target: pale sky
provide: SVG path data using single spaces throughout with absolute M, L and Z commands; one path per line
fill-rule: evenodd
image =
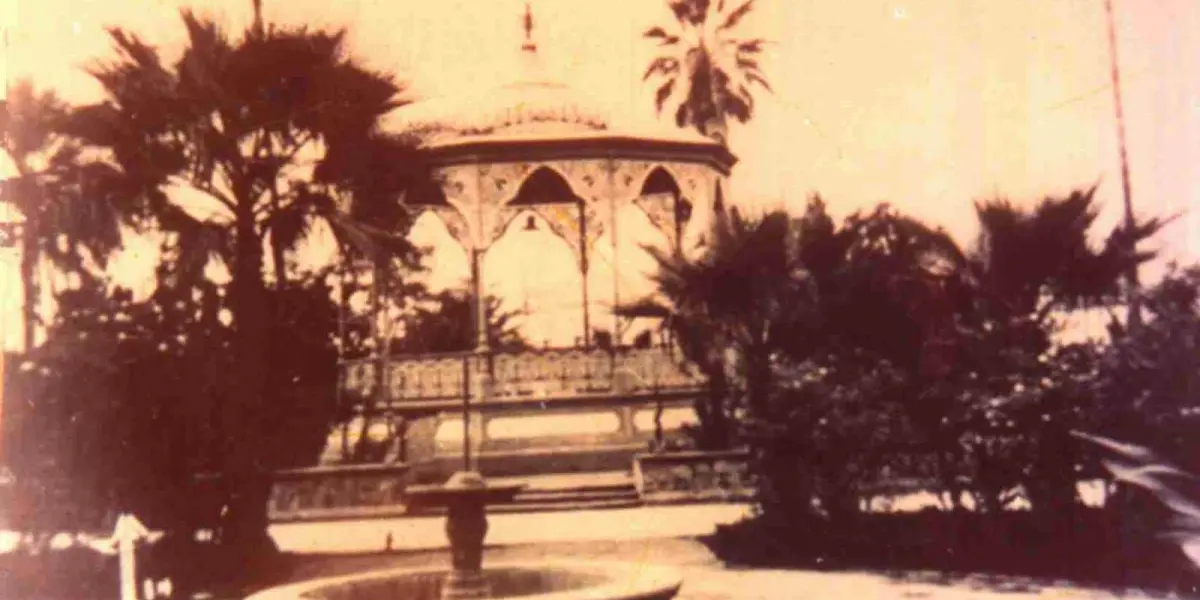
M 972 200 L 1001 195 L 1023 202 L 1099 182 L 1104 227 L 1120 216 L 1121 192 L 1103 0 L 760 0 L 755 16 L 743 22 L 743 31 L 775 41 L 764 67 L 776 93 L 759 93 L 755 120 L 733 132 L 732 146 L 741 161 L 734 171 L 733 200 L 741 205 L 801 207 L 810 193 L 819 191 L 839 215 L 886 200 L 904 211 L 947 228 L 963 243 L 974 234 Z M 1200 3 L 1193 0 L 1116 0 L 1134 203 L 1139 214 L 1168 214 L 1200 206 L 1200 72 Z M 524 2 L 517 0 L 456 0 L 398 3 L 393 0 L 264 0 L 267 21 L 349 27 L 352 50 L 371 65 L 400 73 L 420 96 L 447 94 L 501 83 L 515 67 Z M 16 4 L 9 40 L 9 77 L 29 76 L 75 103 L 96 100 L 100 89 L 80 68 L 110 51 L 104 26 L 121 25 L 168 49 L 178 49 L 184 34 L 176 12 L 189 5 L 236 29 L 250 21 L 251 0 L 0 0 Z M 558 77 L 606 103 L 651 112 L 649 92 L 639 78 L 654 49 L 639 38 L 640 31 L 671 17 L 664 2 L 646 1 L 533 0 L 536 34 L 543 60 Z M 530 305 L 546 307 L 570 303 L 563 293 L 571 258 L 548 234 L 527 234 L 488 258 L 489 280 L 504 281 L 503 293 L 530 296 Z M 1165 255 L 1185 262 L 1200 259 L 1200 217 L 1193 209 L 1158 239 Z M 9 346 L 19 337 L 14 257 L 0 281 L 10 316 L 2 321 Z M 530 324 L 533 337 L 569 341 L 577 329 L 565 315 Z M 437 253 L 436 267 L 445 281 L 466 274 L 462 253 L 452 249 Z M 125 279 L 145 279 L 137 265 L 149 262 L 135 257 L 124 260 Z M 421 226 L 418 240 L 438 241 L 438 226 Z M 622 273 L 646 267 L 626 264 L 631 253 L 622 251 Z M 545 260 L 525 275 L 517 266 Z

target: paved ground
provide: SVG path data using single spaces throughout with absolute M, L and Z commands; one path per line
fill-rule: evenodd
M 744 600 L 901 599 L 918 598 L 936 600 L 953 598 L 1021 600 L 1032 598 L 1146 598 L 1154 596 L 1138 591 L 1121 592 L 1078 588 L 1064 583 L 1040 582 L 1024 578 L 977 576 L 951 578 L 929 573 L 886 574 L 861 572 L 824 572 L 725 568 L 696 537 L 711 533 L 718 524 L 735 522 L 750 512 L 749 505 L 710 504 L 576 512 L 507 514 L 490 516 L 487 561 L 601 560 L 672 565 L 681 570 L 685 583 L 678 600 Z M 302 561 L 290 579 L 299 580 L 385 567 L 447 565 L 443 519 L 439 517 L 388 520 L 276 525 L 270 531 L 283 551 L 326 554 Z M 390 532 L 394 554 L 381 553 Z
M 1027 578 L 971 576 L 950 579 L 936 574 L 920 573 L 889 574 L 860 572 L 828 572 L 740 569 L 725 568 L 703 544 L 691 539 L 645 539 L 634 541 L 608 540 L 585 542 L 564 542 L 511 546 L 489 549 L 485 560 L 493 562 L 540 562 L 558 560 L 614 561 L 671 565 L 679 570 L 685 582 L 677 600 L 771 600 L 914 599 L 1025 600 L 1035 598 L 1098 599 L 1121 598 L 1149 598 L 1153 596 L 1136 591 L 1119 594 L 1111 591 L 1075 588 L 1068 585 L 1034 581 Z M 443 551 L 424 551 L 387 555 L 316 557 L 301 563 L 293 573 L 293 581 L 383 568 L 445 566 L 449 559 Z
M 749 514 L 751 507 L 745 504 L 703 504 L 673 506 L 566 512 L 499 514 L 489 516 L 488 544 L 500 546 L 549 542 L 659 539 L 693 537 L 712 533 L 716 525 L 736 522 Z M 271 526 L 270 533 L 282 551 L 301 553 L 358 553 L 383 551 L 390 536 L 392 550 L 423 550 L 447 547 L 444 530 L 445 520 L 442 516 L 424 517 L 407 517 L 395 519 L 283 524 Z
M 1025 600 L 1035 598 L 1149 598 L 1154 596 L 1139 591 L 1121 592 L 1078 588 L 1064 583 L 1040 582 L 1025 578 L 973 576 L 953 578 L 925 573 L 820 572 L 793 570 L 738 569 L 725 567 L 696 537 L 711 533 L 718 524 L 735 522 L 750 512 L 749 505 L 711 504 L 577 512 L 504 514 L 491 516 L 486 562 L 501 562 L 565 560 L 595 560 L 671 565 L 680 570 L 685 583 L 677 600 L 739 600 L 930 599 Z M 289 579 L 293 581 L 392 567 L 445 566 L 448 562 L 442 517 L 413 518 L 276 525 L 270 531 L 282 550 L 296 554 Z M 390 533 L 393 552 L 383 553 Z

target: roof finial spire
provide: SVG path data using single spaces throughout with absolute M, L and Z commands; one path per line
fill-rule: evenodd
M 532 38 L 533 23 L 533 19 L 530 2 L 525 2 L 525 10 L 523 23 L 525 35 L 525 40 L 521 50 L 528 52 L 536 52 L 537 47 Z

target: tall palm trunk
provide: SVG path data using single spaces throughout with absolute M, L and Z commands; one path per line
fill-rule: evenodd
M 22 313 L 22 351 L 27 353 L 33 349 L 36 343 L 36 333 L 39 322 L 37 306 L 40 293 L 36 270 L 39 260 L 38 240 L 40 227 L 38 209 L 40 205 L 37 184 L 32 178 L 32 174 L 26 163 L 25 156 L 12 156 L 19 186 L 18 194 L 23 200 L 23 211 L 24 222 L 20 235 L 21 254 L 19 268 L 23 296 Z
M 273 233 L 270 237 L 271 242 L 272 262 L 275 284 L 275 290 L 280 293 L 286 288 L 287 282 L 286 248 L 277 234 Z M 271 205 L 272 214 L 280 214 L 281 208 L 281 204 L 278 190 L 272 185 L 270 201 Z
M 39 320 L 37 306 L 39 295 L 39 287 L 37 279 L 36 269 L 38 262 L 38 246 L 37 242 L 38 218 L 35 208 L 28 211 L 21 237 L 21 245 L 20 274 L 24 297 L 22 309 L 23 316 L 23 351 L 27 353 L 34 349 L 36 342 L 36 332 Z
M 235 248 L 236 256 L 232 281 L 237 384 L 235 397 L 226 402 L 227 447 L 225 473 L 231 487 L 223 541 L 243 556 L 260 555 L 264 549 L 272 548 L 267 532 L 267 504 L 270 488 L 269 469 L 260 424 L 262 419 L 267 418 L 268 344 L 266 292 L 263 282 L 263 258 L 262 241 L 257 231 L 251 204 L 243 201 L 237 215 Z

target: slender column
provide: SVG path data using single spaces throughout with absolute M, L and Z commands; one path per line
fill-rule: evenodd
M 583 322 L 583 342 L 585 348 L 589 348 L 591 339 L 590 318 L 590 309 L 588 276 L 589 270 L 586 213 L 586 200 L 580 199 L 579 204 L 580 258 L 580 266 L 582 278 Z
M 611 156 L 608 161 L 608 194 L 610 225 L 610 232 L 612 255 L 613 301 L 613 349 L 621 347 L 623 335 L 621 319 L 616 309 L 620 306 L 619 282 L 620 278 L 620 258 L 618 252 L 618 204 L 615 186 L 615 175 L 616 169 L 615 160 Z
M 377 402 L 383 406 L 385 422 L 390 431 L 393 424 L 392 417 L 389 358 L 391 336 L 392 332 L 387 322 L 388 315 L 389 279 L 389 264 L 384 259 L 376 262 L 375 286 L 377 297 L 376 316 L 378 329 L 377 334 L 378 369 L 377 380 Z

